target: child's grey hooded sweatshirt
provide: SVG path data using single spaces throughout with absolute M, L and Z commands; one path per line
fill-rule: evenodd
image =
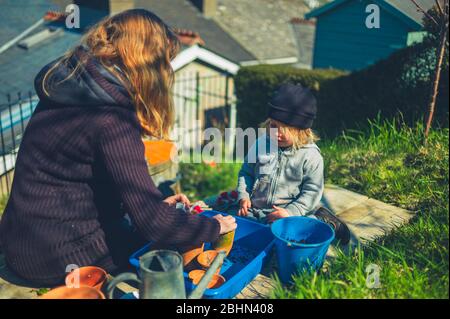
M 318 205 L 322 196 L 324 187 L 323 160 L 318 146 L 314 143 L 305 145 L 296 150 L 291 147 L 286 149 L 275 147 L 268 136 L 264 135 L 258 139 L 250 149 L 239 172 L 238 185 L 238 199 L 251 198 L 252 207 L 259 208 L 272 208 L 272 204 L 283 207 L 292 215 L 306 215 L 313 212 Z

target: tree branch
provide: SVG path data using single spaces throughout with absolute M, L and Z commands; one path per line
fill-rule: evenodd
M 433 16 L 432 16 L 427 12 L 414 0 L 410 0 L 417 8 L 420 11 L 432 21 L 438 26 L 439 26 L 439 23 L 435 20 Z
M 441 27 L 440 36 L 439 46 L 436 52 L 436 63 L 430 97 L 428 109 L 428 117 L 426 122 L 424 145 L 427 146 L 428 137 L 432 122 L 434 114 L 436 101 L 439 93 L 439 85 L 446 46 L 445 47 L 446 40 L 448 33 L 448 24 L 442 23 Z
M 436 5 L 440 14 L 443 15 L 444 15 L 444 12 L 440 4 L 440 1 L 439 0 L 435 0 Z

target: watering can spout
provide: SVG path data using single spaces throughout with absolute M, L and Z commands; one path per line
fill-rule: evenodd
M 222 251 L 219 251 L 216 257 L 200 281 L 197 286 L 188 297 L 188 299 L 200 299 L 203 295 L 203 294 L 206 289 L 208 284 L 211 280 L 216 271 L 222 264 L 223 263 L 226 256 L 226 251 L 224 250 L 220 250 Z

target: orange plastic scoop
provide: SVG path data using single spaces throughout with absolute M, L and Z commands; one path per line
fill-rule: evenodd
M 224 277 L 220 275 L 216 274 L 214 274 L 210 282 L 208 283 L 207 288 L 210 289 L 218 288 L 219 287 L 226 281 Z M 197 285 L 203 277 L 205 274 L 205 270 L 200 270 L 196 269 L 198 270 L 193 270 L 189 272 L 188 277 L 192 280 L 193 284 Z

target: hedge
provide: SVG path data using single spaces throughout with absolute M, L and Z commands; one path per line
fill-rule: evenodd
M 273 95 L 276 89 L 283 83 L 289 82 L 300 83 L 304 86 L 310 87 L 315 95 L 319 92 L 323 83 L 342 76 L 346 74 L 345 72 L 331 69 L 327 70 L 303 70 L 287 66 L 273 65 L 256 65 L 258 66 L 242 67 L 239 71 L 235 78 L 235 83 L 237 99 L 237 115 L 239 126 L 243 128 L 256 127 L 267 118 L 267 104 Z
M 427 103 L 431 85 L 430 81 L 431 73 L 434 67 L 434 49 L 428 41 L 395 52 L 388 58 L 360 71 L 349 74 L 338 70 L 302 70 L 286 66 L 271 66 L 267 65 L 246 67 L 240 69 L 235 79 L 237 96 L 237 114 L 239 124 L 243 127 L 256 127 L 267 117 L 267 103 L 276 89 L 281 83 L 288 82 L 300 83 L 312 88 L 318 100 L 318 114 L 314 127 L 322 136 L 327 135 L 332 136 L 338 134 L 344 129 L 359 129 L 367 123 L 367 119 L 374 119 L 378 116 L 388 119 L 402 114 L 405 123 L 410 125 L 423 118 L 427 111 Z M 448 58 L 441 79 L 441 91 L 437 102 L 434 125 L 448 127 Z

